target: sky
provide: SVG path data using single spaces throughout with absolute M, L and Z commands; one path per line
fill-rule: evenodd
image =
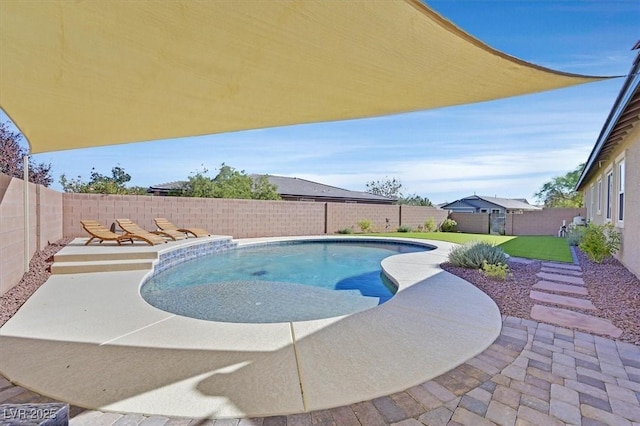
M 622 77 L 559 90 L 482 103 L 374 118 L 244 131 L 232 133 L 39 154 L 31 156 L 35 163 L 52 163 L 53 189 L 61 190 L 59 175 L 88 180 L 93 166 L 99 173 L 110 175 L 112 167 L 119 166 L 132 176 L 129 185 L 146 186 L 187 179 L 189 175 L 206 168 L 212 178 L 221 163 L 252 173 L 297 177 L 356 191 L 366 191 L 366 182 L 396 178 L 402 183 L 402 194 L 426 197 L 436 204 L 453 201 L 472 194 L 535 200 L 534 194 L 553 177 L 564 175 L 586 161 L 623 83 Z M 640 37 L 640 2 L 636 0 L 534 0 L 426 0 L 428 6 L 467 32 L 492 47 L 517 58 L 563 72 L 602 76 L 627 75 L 636 54 L 631 49 Z M 2 113 L 0 119 L 5 122 L 8 118 Z

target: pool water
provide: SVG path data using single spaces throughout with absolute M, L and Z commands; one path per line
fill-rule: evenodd
M 302 242 L 260 245 L 234 249 L 194 259 L 155 275 L 145 282 L 141 289 L 142 297 L 149 303 L 165 311 L 200 319 L 231 322 L 278 322 L 308 320 L 349 314 L 373 307 L 387 301 L 395 294 L 396 288 L 382 273 L 380 264 L 383 259 L 394 254 L 424 251 L 429 247 L 409 244 L 372 242 L 334 242 Z

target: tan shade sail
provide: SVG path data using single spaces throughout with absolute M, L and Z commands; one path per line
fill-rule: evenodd
M 490 100 L 563 87 L 591 81 L 597 78 L 555 72 L 519 60 L 492 49 L 455 27 L 417 0 L 361 1 L 262 0 L 154 1 L 50 1 L 0 0 L 0 105 L 28 139 L 32 153 L 287 125 L 375 116 Z

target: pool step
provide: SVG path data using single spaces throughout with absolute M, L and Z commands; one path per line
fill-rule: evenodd
M 54 262 L 51 266 L 51 274 L 70 274 L 81 273 L 104 272 L 124 271 L 143 270 L 151 270 L 153 267 L 154 259 L 145 259 L 123 260 L 119 259 L 115 260 L 81 261 L 74 261 Z
M 121 252 L 88 253 L 72 253 L 59 255 L 58 253 L 54 257 L 54 262 L 86 262 L 105 261 L 128 260 L 134 260 L 149 259 L 154 260 L 158 259 L 158 252 L 124 251 Z

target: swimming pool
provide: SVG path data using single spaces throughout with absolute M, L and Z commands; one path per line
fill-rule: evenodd
M 145 281 L 141 288 L 141 295 L 150 304 L 165 311 L 198 319 L 227 322 L 266 323 L 310 320 L 350 314 L 374 307 L 390 299 L 397 289 L 382 273 L 380 264 L 383 258 L 396 254 L 430 250 L 430 246 L 405 243 L 375 241 L 323 240 L 264 244 L 228 250 L 194 259 L 154 275 Z

